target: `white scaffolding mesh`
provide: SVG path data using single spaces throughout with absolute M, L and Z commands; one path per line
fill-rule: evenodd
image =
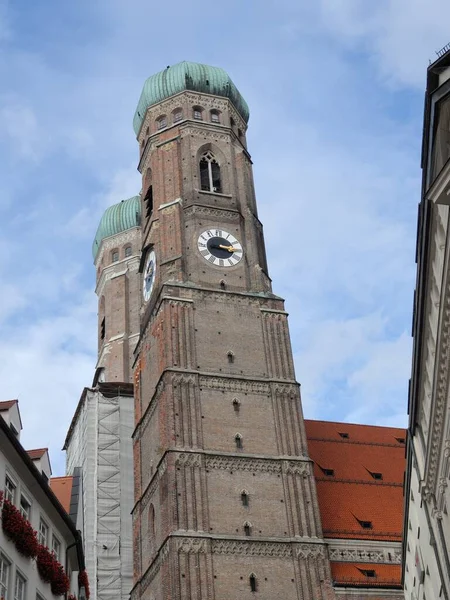
M 133 397 L 120 395 L 120 391 L 113 397 L 98 390 L 86 390 L 84 402 L 78 413 L 67 448 L 67 473 L 71 474 L 76 466 L 81 466 L 83 473 L 83 534 L 87 569 L 92 588 L 91 600 L 128 600 L 132 585 L 132 530 L 131 513 L 133 497 L 132 433 L 134 422 Z

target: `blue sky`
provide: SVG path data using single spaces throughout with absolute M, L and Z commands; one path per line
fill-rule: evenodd
M 316 0 L 251 0 L 201 5 L 174 0 L 169 4 L 135 0 L 60 1 L 0 0 L 0 222 L 0 374 L 2 399 L 19 397 L 24 427 L 22 440 L 27 447 L 49 446 L 55 474 L 64 472 L 64 455 L 59 451 L 83 387 L 91 383 L 96 359 L 97 323 L 91 243 L 104 208 L 139 191 L 138 149 L 131 123 L 145 77 L 183 59 L 225 67 L 251 107 L 248 142 L 252 156 L 260 215 L 263 222 L 274 291 L 285 297 L 305 414 L 310 418 L 406 426 L 406 401 L 411 349 L 411 311 L 415 274 L 414 256 L 417 206 L 420 192 L 420 151 L 425 71 L 436 50 L 449 42 L 450 5 L 447 0 Z

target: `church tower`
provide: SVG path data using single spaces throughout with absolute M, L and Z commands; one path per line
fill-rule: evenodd
M 133 511 L 134 572 L 133 600 L 223 600 L 238 599 L 329 600 L 334 598 L 327 552 L 323 538 L 311 460 L 308 456 L 298 383 L 296 383 L 284 300 L 273 294 L 267 267 L 262 226 L 258 218 L 250 155 L 247 149 L 246 132 L 249 115 L 247 104 L 227 74 L 221 69 L 182 61 L 146 80 L 133 121 L 140 149 L 139 171 L 142 175 L 142 234 L 140 334 L 135 362 L 135 429 L 134 433 L 135 505 Z
M 139 335 L 139 308 L 140 288 L 139 261 L 141 246 L 140 224 L 141 220 L 141 196 L 134 196 L 109 207 L 103 215 L 99 224 L 93 244 L 93 254 L 96 271 L 96 291 L 99 300 L 98 321 L 98 357 L 95 381 L 121 382 L 132 383 L 133 377 L 132 367 L 134 358 L 133 354 Z

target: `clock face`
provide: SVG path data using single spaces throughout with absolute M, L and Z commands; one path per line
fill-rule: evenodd
M 143 286 L 143 295 L 145 302 L 149 299 L 152 291 L 155 279 L 156 271 L 156 255 L 153 249 L 148 254 L 145 264 Z
M 243 253 L 243 248 L 239 241 L 231 234 L 221 229 L 209 229 L 201 233 L 198 239 L 198 247 L 199 251 L 205 259 L 212 264 L 222 267 L 230 267 L 235 265 L 242 259 Z

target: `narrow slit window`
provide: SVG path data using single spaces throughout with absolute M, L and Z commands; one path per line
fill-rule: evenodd
M 240 408 L 240 403 L 238 399 L 236 398 L 234 398 L 232 404 L 233 404 L 233 408 L 235 412 L 239 412 Z
M 257 580 L 255 575 L 253 574 L 251 574 L 249 578 L 250 588 L 252 592 L 256 592 L 257 590 Z
M 243 506 L 248 507 L 249 505 L 249 494 L 245 491 L 244 490 L 241 494 L 241 501 Z
M 231 364 L 234 363 L 234 356 L 233 352 L 229 351 L 227 354 L 228 362 L 229 363 Z
M 242 436 L 238 434 L 235 436 L 235 440 L 236 448 L 238 449 L 242 449 L 243 447 L 243 445 Z
M 246 522 L 244 525 L 244 532 L 245 536 L 251 536 L 251 532 L 252 528 L 250 523 Z
M 147 219 L 150 217 L 153 210 L 153 189 L 152 185 L 150 185 L 144 198 L 145 214 Z
M 105 338 L 105 316 L 102 320 L 100 328 L 100 335 L 102 342 Z

